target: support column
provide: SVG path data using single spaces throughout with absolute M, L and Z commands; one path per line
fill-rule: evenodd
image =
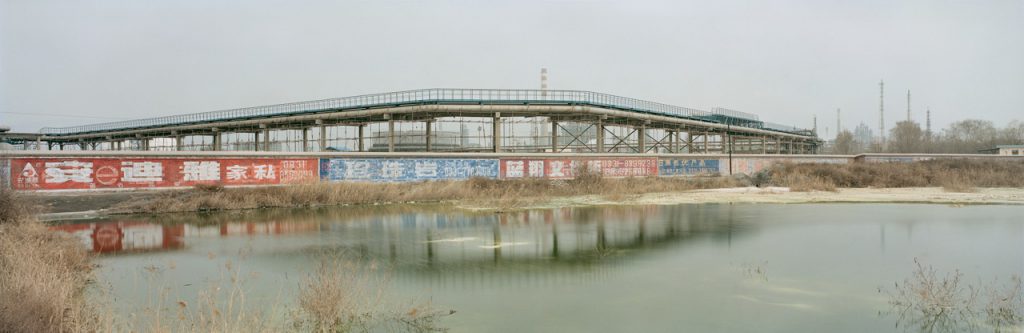
M 264 124 L 261 124 L 260 126 L 262 134 L 263 134 L 262 147 L 262 151 L 269 151 L 270 149 L 270 128 Z
M 501 144 L 502 135 L 501 130 L 501 116 L 500 112 L 495 112 L 494 116 L 492 120 L 492 127 L 493 151 L 496 153 L 501 152 L 502 149 Z
M 425 151 L 429 152 L 432 151 L 432 140 L 433 142 L 432 135 L 433 135 L 432 130 L 433 120 L 427 120 L 425 123 Z
M 782 152 L 782 142 L 781 138 L 776 138 L 775 141 L 776 154 L 781 154 Z
M 694 144 L 694 137 L 692 133 L 692 131 L 687 131 L 687 153 L 692 153 L 695 151 Z
M 708 154 L 709 153 L 708 140 L 708 133 L 709 132 L 705 131 L 703 137 L 703 146 L 704 154 Z
M 682 154 L 683 152 L 683 136 L 681 135 L 683 132 L 679 130 L 676 130 L 676 149 L 675 154 Z
M 639 153 L 643 154 L 646 153 L 646 123 L 642 123 L 637 131 L 638 135 L 638 140 L 637 144 L 639 149 Z
M 36 142 L 36 150 L 43 150 L 42 146 L 42 142 L 41 137 L 37 137 Z
M 392 115 L 387 115 L 388 123 L 388 151 L 390 152 L 394 152 L 395 150 L 394 123 L 394 119 L 390 116 Z
M 62 152 L 64 149 L 64 144 L 62 141 L 60 144 L 59 142 L 59 147 Z
M 604 153 L 605 151 L 604 146 L 605 134 L 604 117 L 600 117 L 597 121 L 597 126 L 596 147 L 597 153 Z
M 150 143 L 148 138 L 141 138 L 140 141 L 141 150 L 145 151 L 149 151 L 150 149 Z
M 364 140 L 365 142 L 364 132 L 365 124 L 361 124 L 357 126 L 357 133 L 358 137 L 357 144 L 357 148 L 360 152 L 364 151 Z
M 321 131 L 321 136 L 317 137 L 316 140 L 317 145 L 319 145 L 319 151 L 323 152 L 327 151 L 327 127 L 322 120 L 316 119 L 316 126 L 319 126 L 319 131 Z
M 304 152 L 308 152 L 309 150 L 309 127 L 305 127 L 303 128 L 302 129 L 302 151 Z
M 254 144 L 253 151 L 259 151 L 260 146 L 261 144 L 259 138 L 259 131 L 255 131 L 257 132 L 253 132 L 253 139 Z
M 558 137 L 558 123 L 553 118 L 551 121 L 551 142 L 552 152 L 556 153 L 559 152 Z
M 184 137 L 176 132 L 172 132 L 173 137 L 174 135 L 175 141 L 175 149 L 178 151 L 183 151 Z
M 212 131 L 213 131 L 212 138 L 213 136 L 213 141 L 212 148 L 214 151 L 218 151 L 222 150 L 222 141 L 221 134 L 217 128 L 213 128 Z

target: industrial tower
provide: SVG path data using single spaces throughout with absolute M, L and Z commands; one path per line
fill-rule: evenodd
M 879 130 L 879 135 L 880 143 L 884 146 L 885 138 L 885 133 L 884 110 L 884 81 L 880 81 L 879 85 L 880 87 L 880 107 Z

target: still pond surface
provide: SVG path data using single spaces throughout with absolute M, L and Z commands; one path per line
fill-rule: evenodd
M 887 300 L 895 283 L 912 276 L 915 258 L 943 273 L 960 269 L 968 280 L 980 283 L 1024 274 L 1024 206 L 958 206 L 913 204 L 706 204 L 702 205 L 581 207 L 494 214 L 473 213 L 434 206 L 385 206 L 307 210 L 280 210 L 200 216 L 129 217 L 64 224 L 56 227 L 73 233 L 100 255 L 100 280 L 111 288 L 115 302 L 125 313 L 179 300 L 194 302 L 196 295 L 234 271 L 244 278 L 248 308 L 288 307 L 303 275 L 315 269 L 325 251 L 346 253 L 379 267 L 389 298 L 399 303 L 429 303 L 436 308 L 457 311 L 439 322 L 454 332 L 914 332 L 922 330 L 922 321 L 894 314 Z M 993 331 L 982 324 L 978 331 Z

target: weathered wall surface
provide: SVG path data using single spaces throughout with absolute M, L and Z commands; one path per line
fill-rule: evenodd
M 777 163 L 908 162 L 939 158 L 1012 158 L 1024 162 L 1024 158 L 993 155 L 908 155 L 876 154 L 852 156 L 831 155 L 667 155 L 562 154 L 418 153 L 341 153 L 306 154 L 302 153 L 212 152 L 86 152 L 0 152 L 0 181 L 5 187 L 23 191 L 123 189 L 188 187 L 200 184 L 219 184 L 228 186 L 273 185 L 321 181 L 331 182 L 352 181 L 386 182 L 444 180 L 461 180 L 477 177 L 497 179 L 539 178 L 554 179 L 570 179 L 583 169 L 610 177 L 664 177 L 742 174 L 752 175 Z

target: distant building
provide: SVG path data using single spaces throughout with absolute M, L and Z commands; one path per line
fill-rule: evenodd
M 994 148 L 979 150 L 980 153 L 995 154 L 999 155 L 1014 156 L 1019 156 L 1024 155 L 1024 144 L 1020 145 L 998 145 Z
M 870 127 L 862 122 L 855 128 L 853 133 L 854 139 L 860 147 L 868 147 L 872 143 L 874 138 L 874 134 Z

